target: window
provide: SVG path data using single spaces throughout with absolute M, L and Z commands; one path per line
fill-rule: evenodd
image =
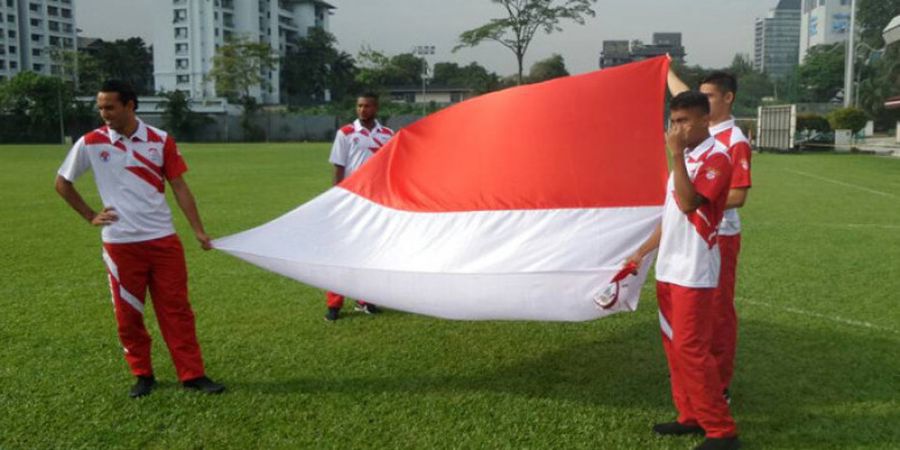
M 16 38 L 16 32 L 13 30 L 8 30 L 8 37 L 12 38 Z
M 11 8 L 14 7 L 14 1 L 12 0 L 6 0 L 6 5 Z
M 50 70 L 51 74 L 54 75 L 60 75 L 61 73 L 61 67 L 58 65 L 51 65 Z
M 74 39 L 72 38 L 63 38 L 63 45 L 66 47 L 73 47 L 74 45 Z
M 63 26 L 63 31 L 69 33 L 73 31 L 73 25 L 68 23 L 64 23 Z
M 49 40 L 50 45 L 55 46 L 59 46 L 60 44 L 60 38 L 56 36 L 51 36 Z
M 15 61 L 10 61 L 9 64 L 9 68 L 12 69 L 17 69 L 18 67 L 18 63 Z
M 175 10 L 174 11 L 174 18 L 173 22 L 175 23 L 179 23 L 183 22 L 187 20 L 187 9 L 177 9 Z
M 48 24 L 49 30 L 54 31 L 59 31 L 60 29 L 59 22 L 53 21 L 48 21 Z
M 176 60 L 176 65 L 177 69 L 181 70 L 185 70 L 189 68 L 189 61 L 190 60 L 181 58 Z
M 37 57 L 41 56 L 41 49 L 35 48 L 36 49 L 32 49 L 32 56 Z
M 33 27 L 40 27 L 41 25 L 41 20 L 39 19 L 30 19 L 30 25 Z
M 9 54 L 16 54 L 17 52 L 17 47 L 12 45 L 8 47 Z
M 43 36 L 39 34 L 32 34 L 31 37 L 31 41 L 37 43 L 42 42 L 43 38 Z
M 62 14 L 61 14 L 63 18 L 71 18 L 72 16 L 71 10 L 69 9 L 64 8 L 60 10 Z
M 5 70 L 6 66 L 6 64 L 5 60 L 0 59 L 0 70 Z M 0 76 L 0 80 L 5 80 L 5 78 L 4 76 Z
M 41 9 L 39 4 L 31 3 L 30 2 L 29 7 L 30 11 L 37 12 L 41 11 L 39 10 Z
M 15 15 L 10 14 L 8 15 L 7 16 L 7 21 L 10 23 L 15 23 L 16 19 L 15 20 Z
M 188 75 L 177 75 L 176 80 L 177 84 L 185 84 L 190 83 L 190 76 Z
M 39 72 L 43 71 L 43 64 L 33 64 L 33 69 L 34 71 Z
M 180 55 L 185 54 L 188 52 L 188 44 L 184 43 L 177 43 L 179 44 L 175 44 L 175 52 Z
M 49 6 L 48 5 L 47 10 L 48 15 L 53 16 L 58 16 L 59 14 L 59 8 L 53 6 Z
M 188 28 L 186 27 L 176 27 L 175 30 L 175 38 L 178 39 L 184 39 L 188 38 Z

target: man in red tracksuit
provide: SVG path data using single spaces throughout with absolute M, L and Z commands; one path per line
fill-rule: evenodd
M 640 265 L 641 260 L 654 249 L 659 248 L 656 270 L 660 325 L 663 343 L 669 367 L 672 395 L 678 414 L 676 421 L 653 426 L 655 432 L 662 435 L 705 434 L 706 439 L 697 449 L 739 449 L 736 426 L 721 390 L 720 375 L 713 355 L 715 292 L 719 280 L 720 264 L 717 230 L 725 208 L 731 176 L 732 166 L 726 147 L 709 134 L 709 101 L 703 93 L 687 91 L 677 95 L 670 104 L 671 122 L 667 143 L 672 156 L 672 164 L 661 225 L 628 261 Z
M 192 194 L 182 175 L 187 169 L 172 137 L 163 131 L 144 124 L 135 114 L 138 102 L 134 89 L 125 82 L 112 80 L 105 82 L 97 96 L 97 106 L 106 125 L 83 136 L 72 148 L 58 172 L 55 189 L 79 215 L 92 225 L 102 227 L 103 259 L 106 264 L 120 340 L 128 363 L 137 381 L 130 391 L 130 396 L 136 398 L 150 394 L 156 383 L 151 361 L 151 340 L 143 321 L 146 290 L 150 291 L 161 332 L 172 356 L 179 379 L 185 388 L 211 393 L 223 392 L 224 387 L 206 377 L 201 351 L 196 337 L 194 315 L 188 300 L 187 275 L 183 247 L 173 227 L 171 213 L 165 198 L 165 181 L 171 186 L 177 203 L 184 213 L 203 249 L 211 249 L 210 238 L 205 232 Z M 91 169 L 104 206 L 99 214 L 85 202 L 73 184 L 77 178 Z
M 729 387 L 733 376 L 737 337 L 737 317 L 734 305 L 737 261 L 741 246 L 741 221 L 737 210 L 745 204 L 751 184 L 751 146 L 740 128 L 736 126 L 732 111 L 738 88 L 737 79 L 729 73 L 717 71 L 710 74 L 701 81 L 699 90 L 706 95 L 710 102 L 710 132 L 716 139 L 727 147 L 733 169 L 724 216 L 719 226 L 718 242 L 720 249 L 722 265 L 719 283 L 716 293 L 715 308 L 716 323 L 714 331 L 713 353 L 716 358 L 723 389 L 723 395 L 730 401 Z M 668 78 L 669 88 L 673 96 L 689 89 L 680 79 L 674 72 L 670 71 Z

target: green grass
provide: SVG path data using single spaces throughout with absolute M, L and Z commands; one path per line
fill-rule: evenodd
M 334 325 L 323 322 L 323 292 L 270 274 L 218 252 L 202 253 L 192 241 L 179 211 L 175 220 L 187 247 L 191 294 L 209 375 L 229 386 L 226 395 L 209 397 L 181 391 L 151 312 L 148 316 L 160 388 L 138 402 L 125 396 L 131 381 L 118 344 L 100 253 L 98 230 L 88 227 L 52 190 L 52 181 L 66 151 L 58 146 L 0 146 L 0 249 L 0 449 L 63 448 L 561 448 L 687 449 L 699 438 L 659 439 L 650 433 L 651 424 L 673 418 L 652 286 L 648 284 L 638 312 L 580 324 L 445 321 L 396 312 L 370 317 L 350 313 Z M 737 299 L 741 323 L 733 408 L 746 448 L 898 448 L 900 438 L 900 160 L 858 155 L 756 155 L 753 188 L 743 215 L 745 229 Z M 183 151 L 192 170 L 187 173 L 209 232 L 220 237 L 263 223 L 317 195 L 329 186 L 328 144 L 292 145 L 185 145 Z M 99 205 L 92 181 L 88 176 L 77 184 L 93 205 Z

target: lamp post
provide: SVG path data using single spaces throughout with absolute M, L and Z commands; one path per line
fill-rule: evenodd
M 422 111 L 423 118 L 427 113 L 426 90 L 426 85 L 428 68 L 426 55 L 434 55 L 435 49 L 435 45 L 422 45 L 414 47 L 413 54 L 422 57 Z
M 850 14 L 849 35 L 847 43 L 847 51 L 845 63 L 844 92 L 844 107 L 850 107 L 854 104 L 853 93 L 855 54 L 855 32 L 856 0 L 851 0 L 850 7 L 851 11 Z

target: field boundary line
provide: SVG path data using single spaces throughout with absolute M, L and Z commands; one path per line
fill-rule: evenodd
M 847 228 L 851 229 L 860 228 L 870 228 L 896 230 L 900 230 L 900 225 L 887 224 L 857 223 L 800 223 L 778 222 L 755 222 L 744 225 L 748 227 L 757 226 L 765 227 L 768 226 L 797 226 L 809 228 L 813 228 L 817 227 L 824 228 Z
M 833 179 L 806 172 L 790 169 L 782 169 L 788 172 L 808 177 L 838 185 L 852 188 L 873 194 L 879 195 L 892 198 L 900 198 L 896 195 L 891 193 L 880 191 L 862 186 Z
M 851 319 L 810 311 L 795 307 L 775 305 L 766 302 L 751 300 L 744 297 L 736 297 L 737 301 L 755 306 L 760 306 L 768 308 L 775 309 L 795 314 L 824 320 L 850 326 L 895 334 L 900 334 L 900 330 L 895 329 L 873 324 L 869 322 Z

